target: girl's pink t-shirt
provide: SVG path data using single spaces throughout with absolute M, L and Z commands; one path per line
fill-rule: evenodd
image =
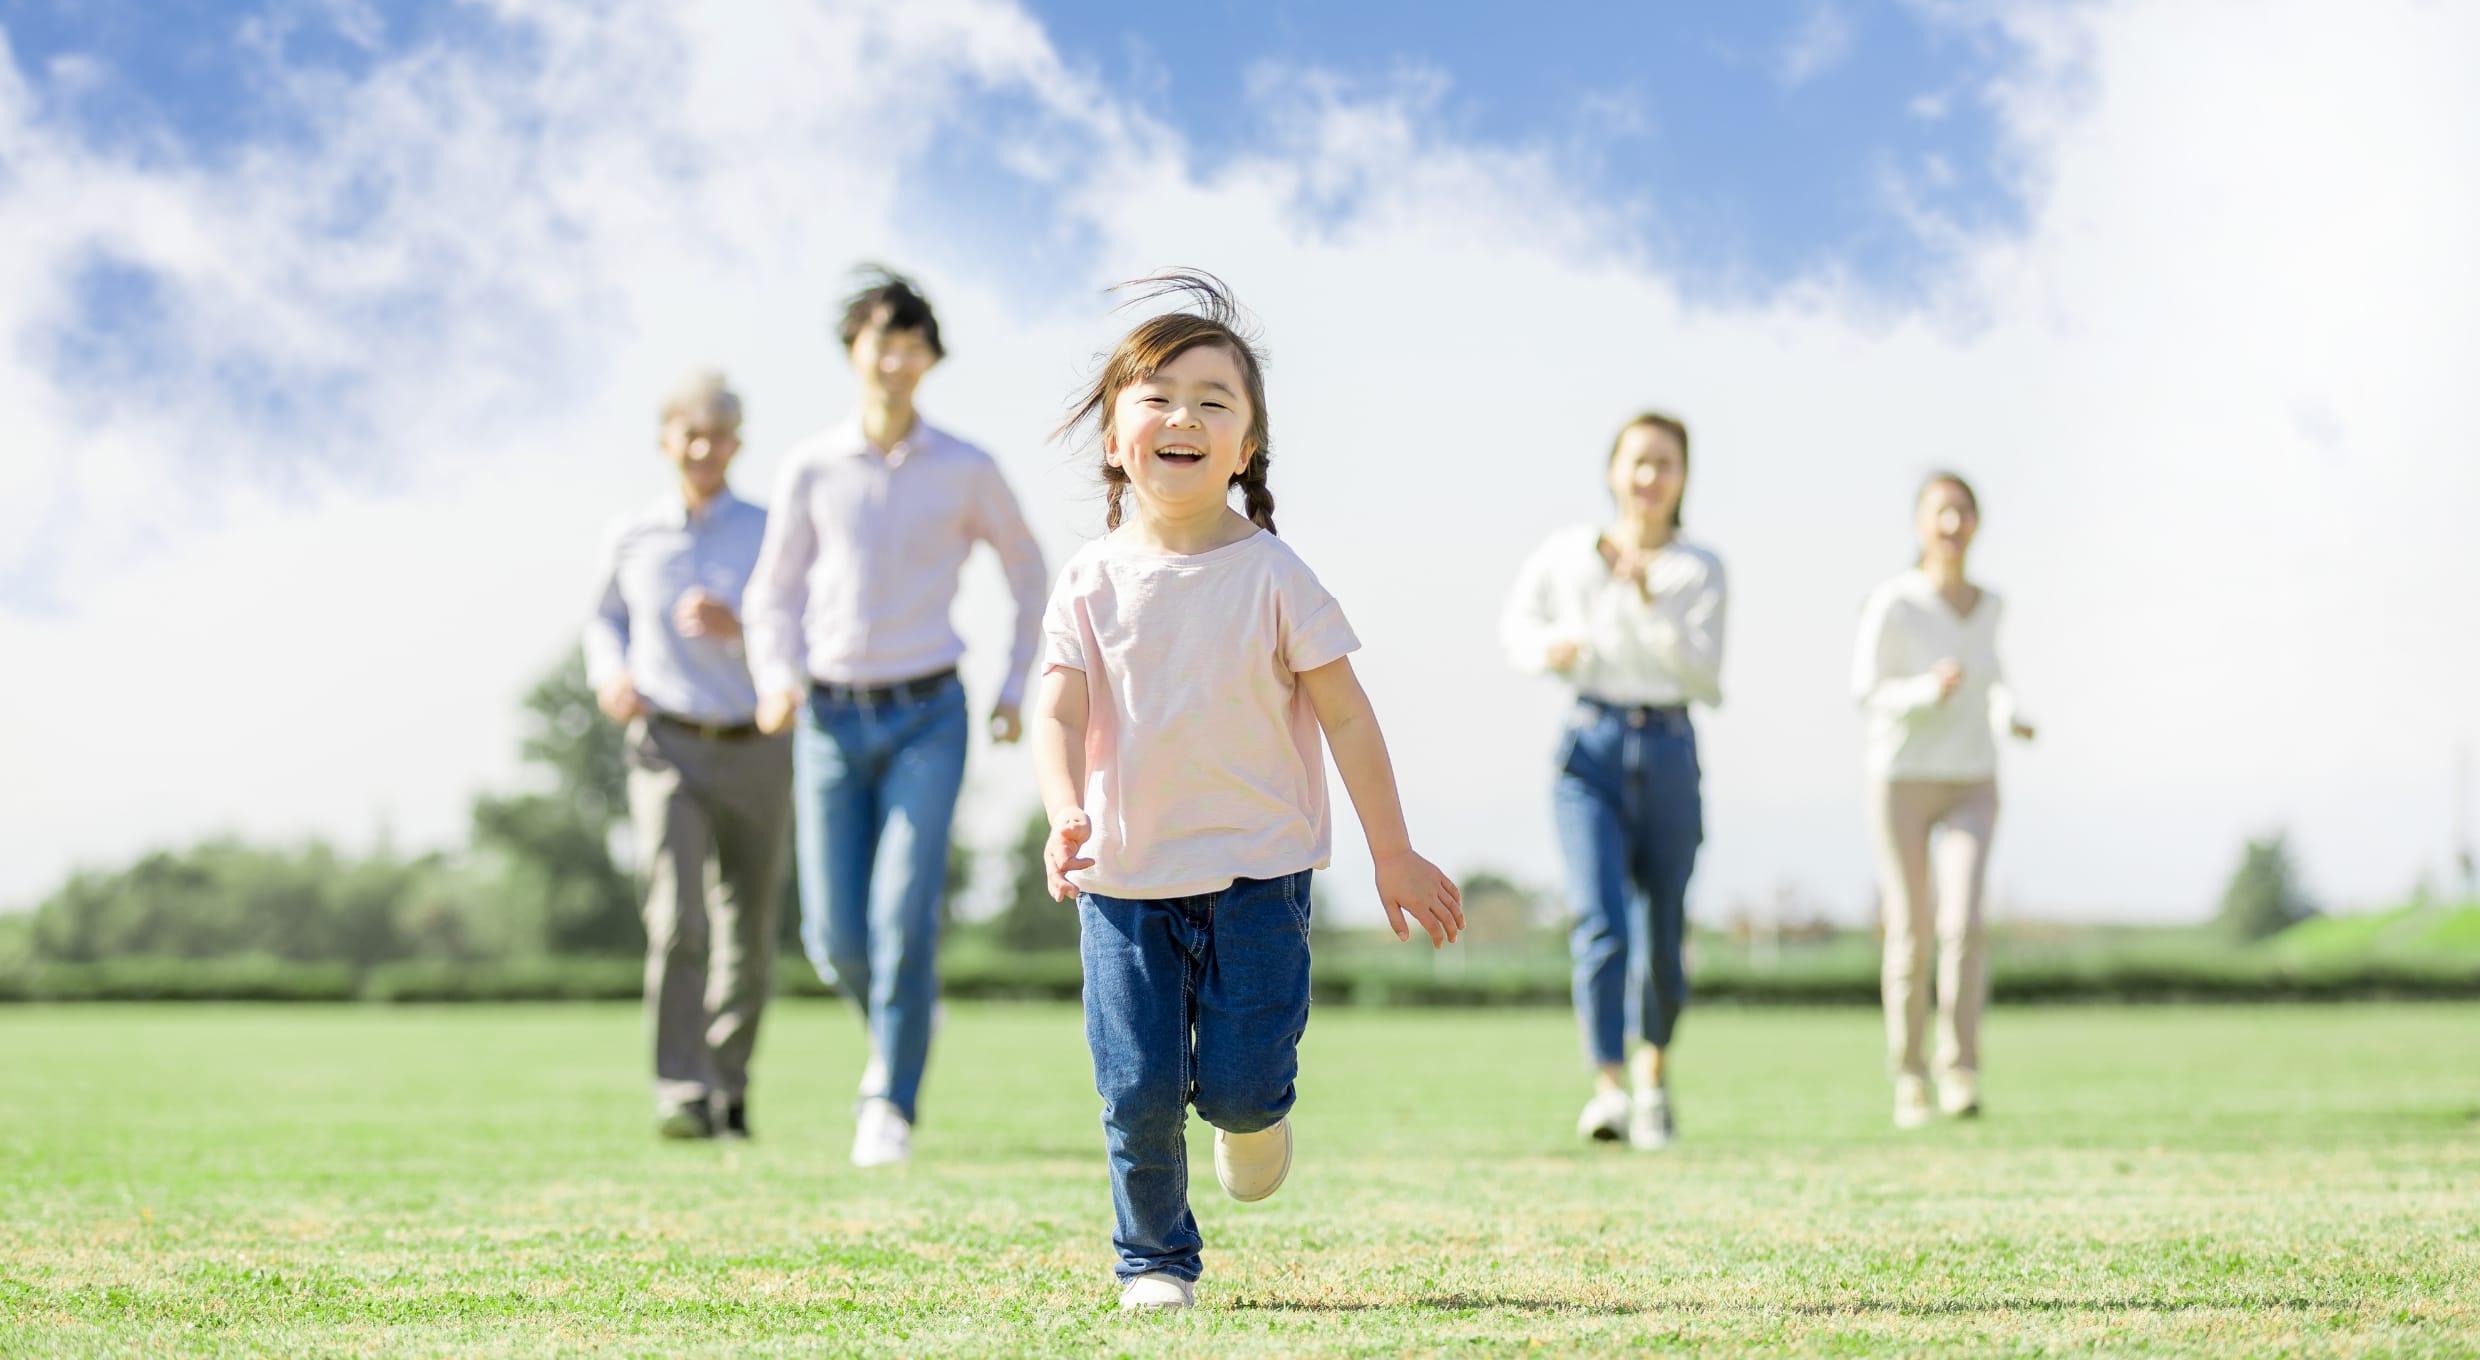
M 1114 898 L 1159 899 L 1218 891 L 1238 878 L 1269 879 L 1328 864 L 1332 833 L 1320 726 L 1296 674 L 1334 662 L 1360 646 L 1340 607 L 1287 544 L 1263 530 L 1239 542 L 1188 557 L 1133 551 L 1106 538 L 1084 548 L 1061 570 L 1045 614 L 1044 666 L 1082 671 L 1089 689 L 1084 808 L 1095 830 L 1083 851 L 1095 866 L 1068 876 L 1078 888 Z

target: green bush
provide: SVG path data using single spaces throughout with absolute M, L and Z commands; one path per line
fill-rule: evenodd
M 410 961 L 383 964 L 357 975 L 343 965 L 295 962 L 264 957 L 204 960 L 144 957 L 81 963 L 0 963 L 0 1001 L 158 1000 L 456 1002 L 633 1000 L 642 994 L 642 963 L 636 959 L 587 958 L 461 963 Z M 2375 999 L 2480 999 L 2480 957 L 2464 954 L 2303 957 L 2268 948 L 2000 951 L 1993 965 L 1992 996 L 2006 1004 L 2193 1002 L 2327 1002 Z M 1544 955 L 1439 967 L 1428 951 L 1357 949 L 1346 945 L 1312 965 L 1312 996 L 1320 1006 L 1564 1006 L 1571 986 L 1564 961 Z M 1836 946 L 1761 968 L 1728 954 L 1701 959 L 1690 970 L 1698 1003 L 1874 1006 L 1879 998 L 1876 962 L 1863 951 Z M 1073 949 L 1008 951 L 986 935 L 961 932 L 941 958 L 942 994 L 958 1000 L 1077 1000 L 1082 968 Z M 777 959 L 773 993 L 781 998 L 834 995 L 802 957 L 788 952 Z

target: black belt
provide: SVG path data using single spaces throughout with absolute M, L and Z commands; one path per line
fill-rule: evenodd
M 690 733 L 707 739 L 731 741 L 746 740 L 761 735 L 761 729 L 753 722 L 730 724 L 706 723 L 658 711 L 649 713 L 650 721 L 671 729 Z
M 811 692 L 832 701 L 873 706 L 932 697 L 957 677 L 956 668 L 950 667 L 932 674 L 880 685 L 851 685 L 812 679 Z
M 1625 705 L 1613 703 L 1587 695 L 1578 695 L 1579 702 L 1600 714 L 1621 719 L 1630 726 L 1639 728 L 1651 725 L 1670 727 L 1686 724 L 1690 719 L 1687 704 L 1665 705 Z

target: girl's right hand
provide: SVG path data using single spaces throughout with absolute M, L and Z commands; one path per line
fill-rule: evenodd
M 1947 658 L 1938 662 L 1931 671 L 1938 684 L 1938 701 L 1942 703 L 1952 698 L 1961 686 L 1964 676 L 1964 670 L 1961 662 L 1953 658 Z
M 1545 656 L 1546 665 L 1551 672 L 1563 674 L 1575 666 L 1581 655 L 1580 644 L 1571 640 L 1559 640 L 1548 645 Z
M 1092 867 L 1094 860 L 1077 856 L 1079 849 L 1092 835 L 1090 819 L 1080 810 L 1053 819 L 1051 831 L 1045 843 L 1043 856 L 1049 890 L 1055 901 L 1066 901 L 1076 895 L 1078 889 L 1064 877 L 1067 873 Z

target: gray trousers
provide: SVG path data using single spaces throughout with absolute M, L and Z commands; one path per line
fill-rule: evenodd
M 627 789 L 638 860 L 642 912 L 648 940 L 644 1002 L 654 1050 L 655 1098 L 659 1114 L 720 1096 L 727 1101 L 743 1099 L 761 1013 L 770 987 L 786 845 L 791 765 L 790 742 L 784 737 L 713 738 L 640 718 L 626 732 Z
M 1891 1062 L 1899 1073 L 1926 1075 L 1929 1066 L 1923 1044 L 1931 1006 L 1933 963 L 1937 997 L 1936 1070 L 1978 1071 L 1978 1028 L 1990 984 L 1982 891 L 1999 802 L 1994 781 L 1954 782 L 1897 780 L 1881 782 L 1872 790 L 1871 811 L 1880 868 L 1883 929 L 1882 992 Z

